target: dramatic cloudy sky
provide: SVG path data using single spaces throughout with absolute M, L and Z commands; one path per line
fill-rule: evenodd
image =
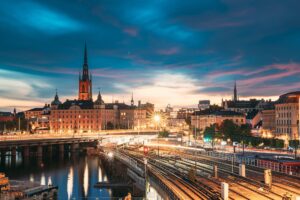
M 132 91 L 136 100 L 155 102 L 158 108 L 164 107 L 169 103 L 173 106 L 196 106 L 198 99 L 210 99 L 214 103 L 220 103 L 221 98 L 231 98 L 234 80 L 237 81 L 240 98 L 276 98 L 282 93 L 300 89 L 300 0 L 154 0 L 42 0 L 10 0 L 0 2 L 0 110 L 11 110 L 13 106 L 23 110 L 31 107 L 40 106 L 51 101 L 57 87 L 61 100 L 77 98 L 78 74 L 82 66 L 84 41 L 88 43 L 89 65 L 93 75 L 94 99 L 100 87 L 106 103 L 115 100 L 129 102 Z

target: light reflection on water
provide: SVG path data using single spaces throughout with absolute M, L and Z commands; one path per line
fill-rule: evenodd
M 73 172 L 73 167 L 71 166 L 69 170 L 67 181 L 67 189 L 68 199 L 70 199 L 73 192 L 73 175 L 74 177 Z
M 111 173 L 107 173 L 110 168 L 105 168 L 101 159 L 97 157 L 82 156 L 67 156 L 60 158 L 49 158 L 45 156 L 43 161 L 33 157 L 27 158 L 22 158 L 19 154 L 14 158 L 8 155 L 0 158 L 0 171 L 6 173 L 9 179 L 20 180 L 24 180 L 34 182 L 38 182 L 42 185 L 52 184 L 59 187 L 58 194 L 59 199 L 96 199 L 111 199 L 111 197 L 122 197 L 127 196 L 128 192 L 132 192 L 132 188 L 103 189 L 95 188 L 93 187 L 97 182 L 106 181 L 111 181 Z M 149 195 L 148 196 L 150 200 L 154 199 L 158 200 L 162 199 L 154 188 L 150 187 Z M 126 170 L 120 170 L 124 171 L 126 177 Z
M 40 185 L 46 185 L 45 175 L 46 174 L 42 173 L 40 183 Z
M 87 197 L 88 190 L 89 184 L 89 176 L 87 162 L 86 160 L 84 171 L 84 178 L 83 176 L 84 180 L 83 184 L 85 197 Z

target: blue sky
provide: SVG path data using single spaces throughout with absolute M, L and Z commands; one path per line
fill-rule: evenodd
M 114 100 L 129 102 L 132 91 L 136 100 L 148 101 L 156 104 L 158 109 L 170 104 L 175 107 L 196 105 L 199 99 L 211 99 L 213 103 L 220 103 L 221 99 L 231 98 L 234 80 L 237 81 L 240 98 L 277 98 L 280 94 L 300 89 L 300 14 L 298 10 L 300 4 L 299 0 L 248 0 L 244 1 L 236 0 L 154 0 L 148 1 L 132 0 L 128 1 L 118 0 L 77 0 L 73 1 L 51 0 L 43 1 L 31 0 L 23 1 L 12 0 L 0 2 L 0 92 L 1 110 L 11 110 L 14 106 L 21 110 L 25 110 L 31 107 L 40 106 L 51 101 L 57 87 L 61 100 L 77 98 L 78 74 L 82 66 L 84 42 L 87 41 L 90 69 L 93 75 L 94 98 L 100 88 L 106 102 Z

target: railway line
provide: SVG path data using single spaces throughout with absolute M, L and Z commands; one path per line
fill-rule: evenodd
M 217 200 L 221 199 L 220 194 L 215 190 L 206 185 L 201 185 L 203 186 L 199 187 L 200 184 L 196 185 L 187 178 L 185 174 L 178 172 L 177 169 L 171 168 L 167 164 L 167 167 L 165 164 L 154 158 L 148 157 L 148 167 L 154 171 L 154 173 L 158 173 L 163 179 L 168 181 L 172 186 L 172 188 L 177 187 L 176 191 L 177 190 L 181 190 L 182 195 L 180 196 L 184 196 L 187 197 L 182 199 L 206 199 Z M 131 155 L 131 157 L 139 161 L 139 162 L 143 162 L 142 158 L 142 155 L 132 151 L 131 152 L 127 151 L 126 153 Z
M 234 177 L 235 180 L 241 184 L 253 185 L 250 188 L 248 185 L 248 189 L 253 190 L 259 185 L 261 185 L 260 189 L 261 188 L 265 188 L 263 182 L 262 184 L 263 176 L 264 176 L 263 172 L 259 172 L 255 171 L 252 169 L 247 170 L 247 178 L 245 177 L 238 176 L 238 167 L 235 165 L 233 166 L 227 163 L 222 160 L 224 162 L 221 162 L 218 158 L 217 161 L 214 160 L 210 157 L 198 155 L 197 156 L 193 155 L 185 155 L 185 157 L 189 157 L 194 163 L 195 159 L 197 161 L 201 161 L 202 163 L 206 163 L 211 166 L 216 164 L 217 165 L 219 169 L 219 173 L 224 175 L 229 174 Z M 279 174 L 275 174 L 275 176 L 273 179 L 273 184 L 271 189 L 269 191 L 267 188 L 267 194 L 275 199 L 278 198 L 282 199 L 285 195 L 288 191 L 288 193 L 293 195 L 294 196 L 300 196 L 299 188 L 299 182 L 297 182 L 297 178 L 296 176 L 296 181 L 291 182 L 291 178 L 289 176 L 289 179 L 284 179 L 287 177 L 281 177 L 283 176 Z M 263 194 L 264 196 L 265 191 L 255 191 L 259 193 Z
M 257 190 L 257 184 L 246 181 L 242 179 L 237 180 L 237 178 L 233 176 L 228 176 L 228 173 L 227 173 L 223 171 L 219 171 L 219 177 L 218 179 L 214 179 L 209 177 L 202 176 L 202 181 L 209 182 L 214 182 L 214 187 L 220 189 L 221 182 L 225 182 L 229 183 L 230 187 L 230 192 L 232 192 L 231 196 L 234 197 L 231 199 L 251 199 L 246 196 L 243 194 L 248 194 L 248 196 L 257 197 L 255 198 L 264 199 L 280 199 L 283 197 L 275 193 L 270 193 L 269 191 L 267 195 L 262 191 Z M 204 170 L 205 172 L 210 174 L 213 173 L 211 167 L 207 166 L 206 168 L 202 165 L 198 165 L 196 166 L 197 170 Z M 188 166 L 188 168 L 195 167 L 195 165 L 193 161 L 189 163 L 188 161 L 177 161 L 183 165 Z M 175 166 L 179 168 L 184 168 L 185 170 L 187 169 L 182 166 L 178 165 Z M 200 172 L 196 175 L 201 176 Z
M 263 172 L 252 168 L 247 169 L 247 177 L 242 177 L 238 175 L 238 163 L 233 164 L 217 158 L 207 156 L 190 154 L 186 153 L 172 151 L 171 156 L 163 156 L 159 157 L 155 155 L 150 155 L 146 156 L 148 160 L 148 166 L 153 169 L 163 177 L 161 178 L 168 180 L 172 187 L 177 186 L 177 190 L 181 189 L 181 193 L 185 194 L 185 198 L 192 199 L 198 198 L 199 199 L 220 199 L 221 182 L 225 182 L 229 184 L 229 193 L 230 191 L 229 199 L 243 199 L 247 200 L 251 199 L 280 200 L 285 198 L 287 194 L 294 196 L 300 196 L 299 188 L 299 182 L 292 182 L 293 179 L 289 177 L 286 181 L 282 182 L 282 178 L 280 174 L 274 174 L 273 183 L 272 188 L 268 188 L 263 181 Z M 130 149 L 131 150 L 122 150 L 127 154 L 140 160 L 144 157 L 143 152 Z M 191 169 L 196 169 L 196 176 L 195 181 L 190 181 L 187 177 Z M 212 177 L 214 164 L 218 166 L 218 177 L 216 178 Z M 179 158 L 176 159 L 175 155 L 180 155 Z M 188 194 L 185 193 L 189 190 Z

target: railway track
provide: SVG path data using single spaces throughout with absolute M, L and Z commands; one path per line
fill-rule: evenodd
M 282 174 L 274 174 L 273 183 L 272 188 L 268 189 L 264 183 L 262 182 L 264 174 L 262 170 L 256 171 L 253 168 L 247 169 L 247 177 L 242 177 L 238 175 L 238 168 L 237 164 L 233 165 L 227 161 L 212 157 L 200 155 L 183 154 L 180 151 L 180 157 L 182 158 L 176 160 L 169 157 L 165 157 L 147 156 L 150 165 L 158 170 L 165 173 L 163 177 L 175 185 L 181 185 L 185 192 L 187 189 L 193 193 L 188 197 L 193 199 L 198 195 L 205 199 L 214 198 L 213 194 L 219 193 L 221 190 L 221 182 L 227 182 L 229 185 L 230 199 L 254 199 L 253 196 L 257 199 L 276 200 L 283 199 L 287 193 L 291 194 L 294 196 L 300 196 L 299 187 L 300 182 L 293 182 L 291 178 L 283 179 Z M 201 173 L 197 173 L 196 181 L 192 182 L 187 179 L 186 176 L 191 168 L 195 167 L 195 161 L 197 172 L 203 172 Z M 130 150 L 130 151 L 123 152 L 140 159 L 145 157 L 142 152 L 134 151 Z M 218 165 L 218 180 L 207 175 L 213 173 L 213 165 Z
M 250 185 L 245 181 L 238 180 L 238 181 L 231 179 L 228 178 L 228 174 L 222 171 L 221 170 L 221 175 L 219 171 L 219 175 L 223 178 L 214 179 L 209 177 L 202 176 L 202 181 L 209 182 L 213 182 L 215 188 L 220 191 L 221 187 L 220 189 L 221 182 L 225 182 L 229 183 L 230 187 L 229 191 L 233 193 L 231 199 L 251 199 L 243 194 L 247 194 L 251 196 L 255 196 L 256 198 L 269 200 L 270 199 L 281 199 L 281 196 L 274 194 L 271 195 L 276 196 L 272 198 L 270 194 L 266 195 L 265 193 L 261 191 L 257 191 L 257 185 L 253 184 Z M 205 169 L 202 165 L 197 165 L 196 168 L 207 173 L 211 174 L 213 169 L 209 166 L 208 165 Z M 176 162 L 178 162 L 189 167 L 189 168 L 194 167 L 195 167 L 194 161 L 189 162 L 180 160 Z M 176 167 L 181 168 L 185 168 L 181 166 L 179 166 L 181 165 L 176 165 Z M 196 175 L 201 176 L 199 173 Z M 242 190 L 243 192 L 240 191 Z
M 194 162 L 194 160 L 199 160 L 205 163 L 208 163 L 208 165 L 212 165 L 216 164 L 220 170 L 218 171 L 225 174 L 230 174 L 235 177 L 238 181 L 238 182 L 243 184 L 245 183 L 250 184 L 253 186 L 247 188 L 254 191 L 255 191 L 255 187 L 257 187 L 257 185 L 262 185 L 261 189 L 262 187 L 263 189 L 264 185 L 261 181 L 263 180 L 263 172 L 259 172 L 252 170 L 247 170 L 247 174 L 251 174 L 253 175 L 248 176 L 252 178 L 241 177 L 237 175 L 238 173 L 238 168 L 237 166 L 233 166 L 225 162 L 215 161 L 210 157 L 198 155 L 196 156 L 192 155 L 188 155 L 188 157 L 192 158 Z M 275 174 L 275 178 L 272 179 L 274 183 L 271 190 L 267 190 L 268 196 L 274 197 L 272 198 L 275 199 L 277 198 L 282 199 L 287 192 L 292 195 L 295 196 L 299 196 L 300 194 L 298 187 L 299 189 L 299 182 L 291 182 L 290 177 L 287 180 L 286 177 L 281 177 L 281 175 Z M 261 191 L 257 191 L 263 195 L 264 195 L 265 192 Z M 291 187 L 288 187 L 282 184 L 282 183 L 286 184 Z
M 148 157 L 148 167 L 155 171 L 153 172 L 155 173 L 159 173 L 163 178 L 164 179 L 169 181 L 173 186 L 177 186 L 177 190 L 181 190 L 184 195 L 185 196 L 191 199 L 206 199 L 217 200 L 221 199 L 220 194 L 212 188 L 206 185 L 196 184 L 188 179 L 187 179 L 185 175 L 179 172 L 178 171 L 177 169 L 173 169 L 158 160 L 154 158 Z M 141 155 L 135 152 L 129 152 L 127 150 L 127 154 L 129 153 L 129 154 L 140 162 L 144 162 L 141 158 L 142 155 Z

